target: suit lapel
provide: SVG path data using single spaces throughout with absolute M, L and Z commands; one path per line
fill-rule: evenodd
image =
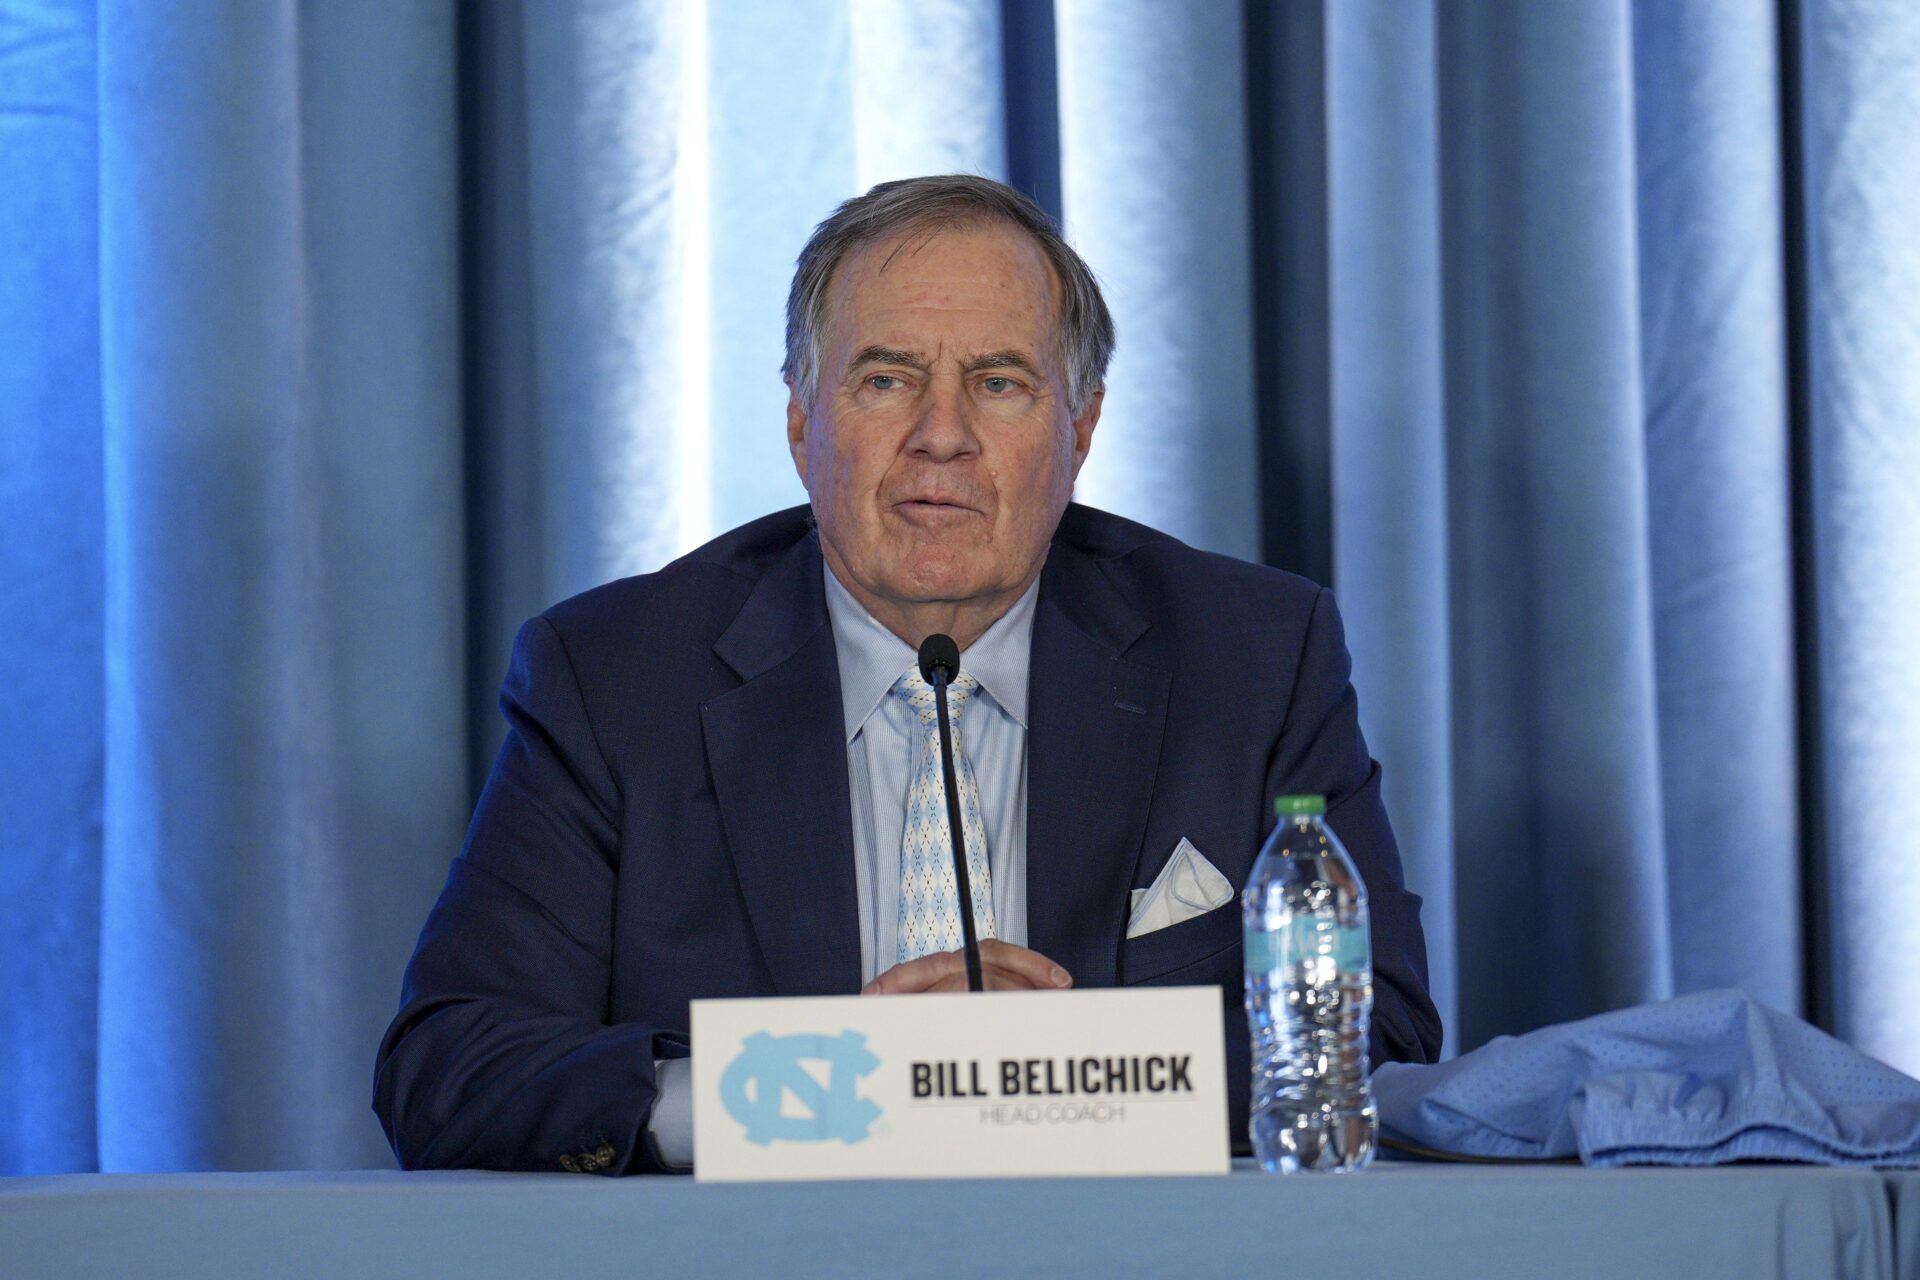
M 1029 702 L 1027 863 L 1028 933 L 1032 948 L 1065 966 L 1079 987 L 1111 986 L 1115 981 L 1129 898 L 1149 814 L 1165 722 L 1170 674 L 1121 657 L 1147 626 L 1093 560 L 1067 544 L 1055 542 L 1043 575 L 1033 634 Z
M 722 820 L 747 912 L 777 990 L 782 994 L 852 994 L 860 989 L 860 947 L 847 765 L 837 658 L 826 608 L 818 543 L 809 535 L 771 568 L 713 649 L 743 679 L 743 685 L 707 701 L 701 708 L 705 744 Z

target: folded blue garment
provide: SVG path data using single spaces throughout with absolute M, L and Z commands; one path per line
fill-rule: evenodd
M 1472 1157 L 1551 1159 L 1577 1155 L 1586 1165 L 1709 1165 L 1749 1159 L 1920 1169 L 1920 1082 L 1794 1018 L 1760 1004 L 1741 992 L 1721 989 L 1622 1010 L 1491 1042 L 1450 1062 L 1429 1066 L 1385 1064 L 1372 1076 L 1384 1136 L 1441 1152 Z

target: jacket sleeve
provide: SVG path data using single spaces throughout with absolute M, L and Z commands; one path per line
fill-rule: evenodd
M 1424 935 L 1419 917 L 1421 899 L 1405 887 L 1397 846 L 1381 798 L 1381 767 L 1371 759 L 1358 722 L 1357 704 L 1342 624 L 1331 593 L 1321 590 L 1313 606 L 1285 720 L 1269 770 L 1267 800 L 1286 794 L 1322 794 L 1327 800 L 1327 820 L 1350 853 L 1367 888 L 1375 984 L 1369 1048 L 1372 1066 L 1388 1061 L 1423 1063 L 1438 1060 L 1443 1032 L 1439 1014 L 1430 997 Z
M 639 1024 L 608 1025 L 614 900 L 620 806 L 617 783 L 600 750 L 563 640 L 550 622 L 538 617 L 521 628 L 500 699 L 510 730 L 483 791 L 466 840 L 405 973 L 401 1006 L 378 1050 L 373 1104 L 402 1167 L 621 1172 L 654 1167 L 643 1132 L 655 1098 L 655 1060 L 685 1055 L 685 1037 Z

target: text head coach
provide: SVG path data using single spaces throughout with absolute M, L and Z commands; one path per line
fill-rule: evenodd
M 1431 1060 L 1442 1032 L 1428 993 L 1418 897 L 1408 892 L 1356 712 L 1341 624 L 1330 595 L 1300 577 L 1196 550 L 1144 526 L 1070 503 L 1072 482 L 1094 438 L 1114 329 L 1093 275 L 1038 207 L 1013 189 L 975 176 L 887 182 L 839 207 L 802 250 L 787 307 L 788 442 L 811 503 L 740 527 L 654 573 L 610 583 L 557 605 L 521 628 L 501 696 L 510 731 L 405 977 L 402 1007 L 380 1047 L 373 1102 L 403 1166 L 620 1172 L 684 1165 L 689 1157 L 688 1002 L 697 998 L 965 989 L 946 823 L 915 649 L 928 633 L 948 632 L 964 650 L 952 710 L 973 894 L 989 988 L 1219 984 L 1226 1010 L 1231 1125 L 1245 1134 L 1249 1064 L 1237 898 L 1150 930 L 1128 929 L 1135 897 L 1177 856 L 1243 885 L 1281 794 L 1320 793 L 1370 892 L 1376 991 L 1370 1043 L 1375 1060 Z

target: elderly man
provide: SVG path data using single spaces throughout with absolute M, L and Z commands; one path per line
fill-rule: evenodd
M 1243 884 L 1281 793 L 1321 793 L 1370 890 L 1376 979 L 1373 1058 L 1429 1061 L 1440 1045 L 1415 897 L 1407 891 L 1356 711 L 1339 619 L 1330 596 L 1304 579 L 1212 554 L 1069 500 L 1099 419 L 1113 326 L 1091 273 L 1039 209 L 1014 190 L 977 177 L 939 177 L 884 184 L 840 207 L 803 249 L 788 304 L 787 435 L 810 505 L 764 517 L 651 574 L 608 584 L 554 607 L 521 629 L 501 699 L 511 729 L 405 979 L 404 1002 L 380 1049 L 374 1103 L 403 1165 L 625 1172 L 689 1162 L 688 1004 L 695 998 L 964 990 L 945 821 L 927 821 L 938 765 L 914 653 L 926 635 L 947 632 L 964 651 L 954 697 L 956 770 L 976 795 L 964 832 L 990 988 L 1217 983 L 1226 1006 L 1233 1133 L 1245 1134 L 1250 1049 L 1239 1005 L 1241 946 L 1234 900 L 1154 929 L 1129 928 L 1134 898 L 1177 856 Z

